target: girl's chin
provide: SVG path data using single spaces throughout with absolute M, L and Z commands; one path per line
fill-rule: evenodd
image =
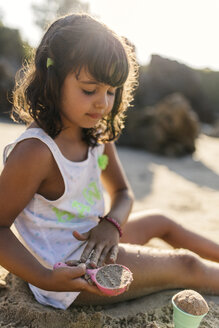
M 86 122 L 85 124 L 81 125 L 81 128 L 90 129 L 90 128 L 94 128 L 98 124 L 100 120 L 93 120 L 93 122 Z
M 91 124 L 87 125 L 89 124 L 82 126 L 81 127 L 81 128 L 86 129 L 96 128 L 94 127 L 98 124 L 97 123 L 92 125 Z
M 77 128 L 86 129 L 95 128 L 95 127 L 99 122 L 101 120 L 95 120 L 97 121 L 89 122 L 85 122 L 83 123 L 78 125 L 70 122 L 71 121 L 67 122 L 69 123 L 63 122 L 63 126 L 67 128 L 71 128 L 69 129 L 73 128 L 73 129 Z

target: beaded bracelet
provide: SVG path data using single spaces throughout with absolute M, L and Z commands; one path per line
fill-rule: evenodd
M 121 238 L 122 234 L 122 230 L 120 224 L 114 219 L 106 215 L 104 216 L 98 216 L 101 222 L 103 219 L 107 220 L 107 221 L 112 223 L 117 229 Z

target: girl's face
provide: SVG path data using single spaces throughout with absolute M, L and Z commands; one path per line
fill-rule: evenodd
M 95 80 L 85 69 L 81 69 L 79 76 L 76 77 L 76 74 L 71 72 L 66 77 L 62 86 L 61 91 L 61 116 L 64 127 L 70 127 L 91 128 L 95 126 L 103 117 L 110 113 L 112 109 L 114 104 L 116 88 L 109 85 L 103 84 Z

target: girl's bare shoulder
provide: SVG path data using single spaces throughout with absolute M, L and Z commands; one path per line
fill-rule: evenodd
M 48 170 L 50 165 L 52 164 L 53 158 L 52 154 L 47 145 L 40 140 L 36 138 L 28 138 L 17 143 L 9 155 L 6 162 L 5 167 L 16 167 L 16 171 L 19 169 L 23 170 L 24 169 L 28 171 L 36 171 L 44 173 Z
M 16 145 L 9 155 L 2 172 L 0 176 L 0 206 L 1 210 L 0 217 L 0 225 L 5 226 L 10 226 L 13 222 L 13 221 L 33 197 L 34 195 L 39 189 L 42 183 L 47 180 L 52 164 L 52 155 L 47 146 L 37 139 L 32 138 L 21 141 Z M 10 200 L 10 206 L 8 206 L 8 200 Z
M 29 138 L 21 141 L 17 143 L 11 152 L 8 158 L 19 160 L 24 161 L 26 158 L 26 160 L 30 159 L 33 160 L 36 158 L 44 160 L 48 159 L 51 157 L 51 153 L 47 145 L 39 139 L 35 138 Z

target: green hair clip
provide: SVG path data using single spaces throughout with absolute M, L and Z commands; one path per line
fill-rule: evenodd
M 49 57 L 47 58 L 47 62 L 46 65 L 48 69 L 50 67 L 48 66 L 53 66 L 54 65 L 54 61 Z

